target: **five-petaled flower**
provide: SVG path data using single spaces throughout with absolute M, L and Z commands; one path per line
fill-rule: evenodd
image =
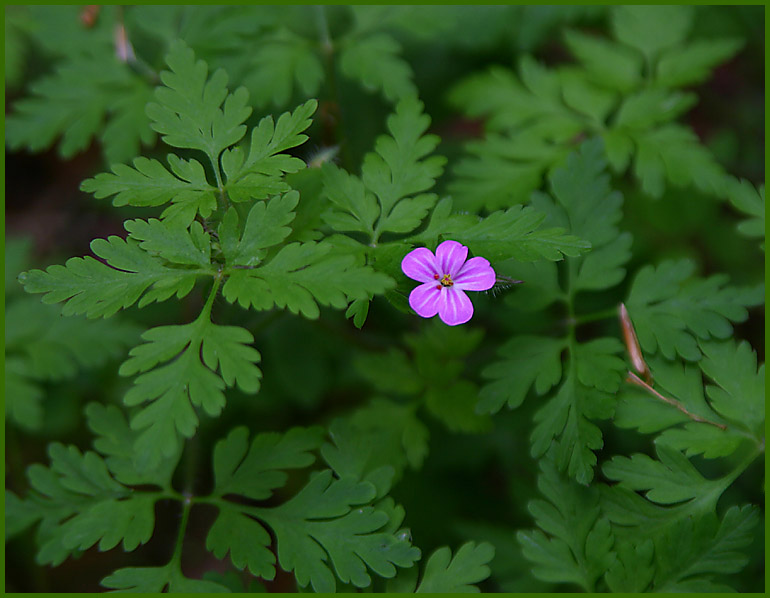
M 496 275 L 488 260 L 482 257 L 474 257 L 466 261 L 469 249 L 457 241 L 447 240 L 438 245 L 435 255 L 427 248 L 418 248 L 405 255 L 401 265 L 403 272 L 410 278 L 423 283 L 412 290 L 409 297 L 409 304 L 418 315 L 429 319 L 437 314 L 445 324 L 452 326 L 462 324 L 470 320 L 473 314 L 473 305 L 464 291 L 481 291 L 490 289 L 495 283 Z

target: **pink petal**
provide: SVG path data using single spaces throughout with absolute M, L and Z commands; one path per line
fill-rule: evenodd
M 455 288 L 462 290 L 481 291 L 490 289 L 495 284 L 496 278 L 496 274 L 490 265 L 489 261 L 482 257 L 474 257 L 467 261 L 453 278 Z
M 435 257 L 429 249 L 423 247 L 415 249 L 409 253 L 403 258 L 401 266 L 405 275 L 414 280 L 421 282 L 435 281 L 434 276 L 437 272 L 437 262 Z
M 436 250 L 436 259 L 440 275 L 449 274 L 453 277 L 461 268 L 467 257 L 468 251 L 467 247 L 455 241 L 448 240 L 441 243 Z
M 464 292 L 454 287 L 446 287 L 441 294 L 438 303 L 438 312 L 441 319 L 445 324 L 452 326 L 462 324 L 470 320 L 473 314 L 473 306 L 470 300 Z
M 442 294 L 442 290 L 438 288 L 436 283 L 433 279 L 431 282 L 422 284 L 414 288 L 411 292 L 409 298 L 409 303 L 412 309 L 419 315 L 425 318 L 429 318 L 434 316 L 438 313 L 440 300 Z

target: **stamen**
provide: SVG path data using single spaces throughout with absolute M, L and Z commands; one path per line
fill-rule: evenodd
M 453 282 L 450 274 L 445 274 L 441 279 L 441 285 L 445 287 L 449 287 L 453 286 Z

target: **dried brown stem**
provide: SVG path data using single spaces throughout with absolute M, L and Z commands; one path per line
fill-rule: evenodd
M 676 408 L 693 421 L 712 425 L 724 430 L 728 429 L 726 425 L 711 421 L 701 417 L 688 411 L 685 406 L 678 401 L 674 399 L 666 397 L 657 391 L 631 371 L 629 371 L 626 380 L 628 382 L 636 385 L 644 389 L 657 398 Z

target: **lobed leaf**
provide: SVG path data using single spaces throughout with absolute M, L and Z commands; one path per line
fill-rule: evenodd
M 494 558 L 495 550 L 491 544 L 484 542 L 477 545 L 473 542 L 467 542 L 460 547 L 452 558 L 449 547 L 442 547 L 434 551 L 428 559 L 421 580 L 414 593 L 472 593 L 480 590 L 472 584 L 485 580 L 490 574 L 488 563 Z
M 482 372 L 482 377 L 493 380 L 481 389 L 476 409 L 479 413 L 496 413 L 505 404 L 512 409 L 520 406 L 532 385 L 538 395 L 542 395 L 560 381 L 562 375 L 561 354 L 566 345 L 564 340 L 546 337 L 525 335 L 513 338 L 499 349 L 498 354 L 502 359 L 486 367 Z
M 139 301 L 139 308 L 153 301 L 163 301 L 175 294 L 180 299 L 191 291 L 199 272 L 194 270 L 179 270 L 165 266 L 161 260 L 142 250 L 136 241 L 111 236 L 107 239 L 95 239 L 91 244 L 92 251 L 107 262 L 105 264 L 91 257 L 68 259 L 64 266 L 52 265 L 46 271 L 34 270 L 20 274 L 19 281 L 29 293 L 44 293 L 43 303 L 65 302 L 61 312 L 65 315 L 85 314 L 90 318 L 111 316 L 119 310 L 124 309 Z
M 224 388 L 236 384 L 245 392 L 252 393 L 258 391 L 261 374 L 256 364 L 260 359 L 259 353 L 249 345 L 254 339 L 246 329 L 232 326 L 217 326 L 210 321 L 208 311 L 204 311 L 196 321 L 186 325 L 156 327 L 147 331 L 142 337 L 148 342 L 133 349 L 130 353 L 131 357 L 121 366 L 119 373 L 125 377 L 142 371 L 124 398 L 124 403 L 129 406 L 139 405 L 146 402 L 151 403 L 135 413 L 131 420 L 131 429 L 142 431 L 134 443 L 134 462 L 140 471 L 157 467 L 162 458 L 172 456 L 177 449 L 178 436 L 192 437 L 199 421 L 193 406 L 202 407 L 209 416 L 218 416 L 225 404 Z M 216 374 L 217 367 L 221 373 L 221 377 Z M 168 363 L 158 367 L 163 361 Z
M 204 218 L 209 217 L 216 208 L 216 188 L 208 183 L 203 166 L 195 159 L 186 160 L 169 153 L 167 157 L 171 169 L 170 173 L 158 160 L 137 157 L 133 162 L 133 167 L 121 164 L 117 164 L 112 167 L 112 173 L 101 173 L 90 179 L 86 179 L 81 185 L 81 190 L 93 194 L 98 199 L 114 196 L 113 205 L 118 206 L 130 205 L 135 206 L 157 206 L 172 202 L 164 211 L 161 218 L 177 220 L 188 227 L 198 212 Z
M 223 70 L 218 70 L 209 78 L 207 64 L 201 60 L 196 61 L 194 52 L 181 40 L 176 40 L 171 46 L 166 62 L 171 70 L 161 72 L 161 81 L 165 84 L 155 90 L 155 102 L 149 103 L 146 109 L 153 129 L 161 134 L 163 141 L 174 147 L 196 149 L 203 151 L 214 164 L 218 163 L 219 154 L 226 148 L 236 143 L 245 135 L 246 127 L 243 123 L 251 113 L 251 108 L 247 107 L 248 93 L 245 88 L 240 88 L 231 94 L 226 90 L 227 76 Z
M 320 315 L 318 304 L 341 308 L 346 307 L 351 300 L 368 298 L 370 294 L 380 293 L 393 286 L 392 279 L 365 266 L 358 266 L 353 255 L 328 255 L 332 248 L 330 244 L 304 243 L 292 243 L 283 247 L 270 261 L 255 269 L 239 270 L 231 274 L 223 288 L 223 296 L 231 303 L 237 302 L 245 308 L 252 307 L 258 310 L 270 309 L 274 306 L 288 309 L 294 313 L 301 313 L 312 320 Z
M 642 349 L 649 354 L 659 351 L 670 360 L 677 354 L 691 361 L 699 359 L 701 355 L 695 339 L 727 338 L 732 332 L 731 322 L 742 322 L 748 317 L 747 306 L 756 305 L 762 301 L 763 286 L 738 288 L 725 286 L 726 276 L 716 275 L 706 279 L 691 279 L 695 267 L 692 261 L 685 259 L 679 261 L 667 260 L 655 267 L 650 265 L 644 267 L 637 274 L 632 284 L 626 304 L 637 333 Z
M 416 88 L 412 80 L 412 71 L 408 63 L 399 57 L 400 46 L 396 40 L 388 34 L 379 33 L 362 37 L 352 38 L 343 48 L 340 54 L 340 70 L 348 77 L 359 80 L 365 89 L 380 91 L 390 102 L 395 102 L 406 96 L 416 94 Z

